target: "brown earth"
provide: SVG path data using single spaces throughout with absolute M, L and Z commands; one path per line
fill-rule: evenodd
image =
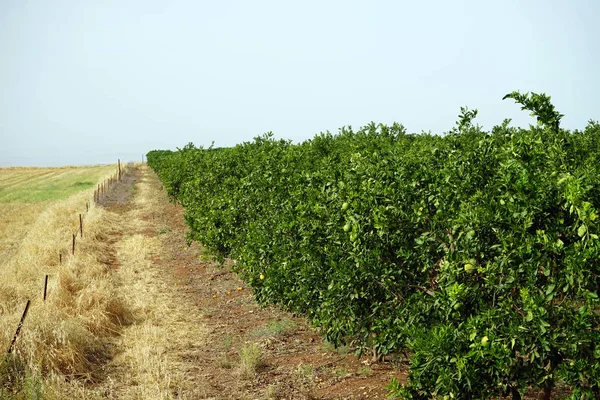
M 320 336 L 304 318 L 294 316 L 275 307 L 261 307 L 254 301 L 251 289 L 231 271 L 232 261 L 228 260 L 222 264 L 206 259 L 199 244 L 186 245 L 185 232 L 184 209 L 169 202 L 156 175 L 145 166 L 132 169 L 121 184 L 114 186 L 100 202 L 107 210 L 124 215 L 135 210 L 141 222 L 135 234 L 160 242 L 160 250 L 151 257 L 152 268 L 159 271 L 156 285 L 169 292 L 166 306 L 173 310 L 183 310 L 171 328 L 171 334 L 188 340 L 163 339 L 168 343 L 161 357 L 180 372 L 185 384 L 172 384 L 170 398 L 253 399 L 385 399 L 387 391 L 385 387 L 393 377 L 405 382 L 407 371 L 405 365 L 384 361 L 373 362 L 368 356 L 358 360 L 347 347 L 335 349 Z M 105 381 L 111 380 L 111 388 L 131 384 L 123 376 L 132 374 L 133 363 L 116 362 L 106 365 Z M 241 350 L 255 343 L 262 359 L 254 370 L 244 372 L 241 368 Z M 134 204 L 133 198 L 141 181 L 145 182 L 158 194 L 154 204 L 147 203 Z M 105 391 L 102 397 L 121 398 L 117 389 L 107 389 L 106 382 L 98 384 Z M 113 260 L 113 265 L 119 268 L 119 260 Z

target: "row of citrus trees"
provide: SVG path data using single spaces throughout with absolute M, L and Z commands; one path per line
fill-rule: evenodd
M 357 131 L 343 127 L 338 135 L 322 134 L 300 144 L 275 139 L 270 133 L 232 148 L 196 148 L 191 144 L 177 151 L 152 151 L 146 156 L 172 198 L 185 206 L 190 240 L 197 240 L 216 254 L 236 258 L 237 272 L 253 286 L 258 301 L 276 303 L 292 311 L 306 314 L 333 343 L 350 343 L 358 352 L 375 351 L 379 355 L 406 353 L 410 359 L 409 384 L 391 383 L 391 391 L 399 398 L 424 399 L 438 396 L 465 399 L 507 395 L 518 398 L 528 390 L 539 390 L 546 399 L 557 385 L 568 390 L 575 399 L 600 397 L 600 335 L 599 326 L 600 248 L 598 214 L 600 207 L 600 124 L 591 121 L 583 131 L 565 131 L 558 126 L 562 115 L 555 111 L 546 95 L 514 93 L 508 95 L 537 117 L 538 124 L 527 129 L 509 127 L 509 120 L 487 132 L 471 123 L 478 111 L 464 108 L 456 127 L 443 136 L 407 134 L 402 125 L 369 125 Z

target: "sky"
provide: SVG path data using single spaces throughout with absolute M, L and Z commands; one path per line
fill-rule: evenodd
M 429 132 L 441 135 L 454 127 L 462 105 L 480 110 L 475 122 L 488 130 L 510 117 L 513 125 L 526 127 L 536 121 L 511 100 L 501 101 L 504 95 L 515 90 L 548 94 L 563 117 L 562 126 L 568 129 L 583 129 L 589 120 L 600 120 L 600 3 L 596 0 L 381 1 L 375 0 L 232 1 L 97 0 L 0 0 L 0 167 L 86 165 L 141 160 L 142 155 L 153 149 L 175 149 L 191 142 L 198 146 L 233 146 L 270 131 L 277 137 L 300 142 L 326 130 L 335 133 L 343 126 L 357 128 L 371 122 L 389 124 L 399 121 L 410 133 Z

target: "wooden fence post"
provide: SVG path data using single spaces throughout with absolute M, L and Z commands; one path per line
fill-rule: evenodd
M 79 218 L 80 232 L 80 237 L 84 236 L 83 235 L 83 229 L 82 214 L 79 214 Z
M 44 285 L 43 300 L 45 301 L 47 297 L 47 289 L 48 279 L 48 275 L 45 275 L 45 281 Z
M 9 348 L 8 353 L 9 355 L 12 351 L 14 345 L 21 330 L 22 326 L 27 314 L 30 304 L 30 300 L 28 300 L 24 311 L 16 331 Z

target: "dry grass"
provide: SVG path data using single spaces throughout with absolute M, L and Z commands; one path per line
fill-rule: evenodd
M 0 283 L 0 350 L 8 346 L 27 298 L 32 299 L 32 305 L 15 350 L 15 359 L 0 369 L 0 379 L 4 392 L 0 392 L 0 400 L 7 398 L 36 398 L 42 392 L 44 399 L 84 398 L 89 399 L 144 399 L 207 398 L 205 379 L 190 373 L 190 357 L 197 357 L 191 349 L 204 347 L 205 341 L 202 310 L 191 309 L 172 287 L 162 270 L 153 263 L 153 258 L 170 253 L 163 235 L 149 237 L 147 232 L 156 232 L 163 222 L 147 218 L 149 212 L 160 216 L 163 207 L 157 200 L 159 192 L 143 179 L 136 187 L 133 200 L 134 210 L 120 210 L 120 215 L 94 206 L 84 217 L 84 239 L 77 238 L 76 256 L 67 255 L 72 234 L 78 228 L 78 216 L 91 196 L 91 190 L 48 205 L 38 216 L 20 242 L 9 261 L 1 266 L 4 279 Z M 43 280 L 46 273 L 50 276 L 47 302 L 42 302 Z M 12 389 L 5 384 L 7 376 L 15 375 L 20 379 Z M 58 264 L 58 249 L 64 252 L 63 264 Z M 195 334 L 190 336 L 191 325 Z
M 156 399 L 169 399 L 174 388 L 181 379 L 170 367 L 166 355 L 170 340 L 170 330 L 167 321 L 170 321 L 170 299 L 166 297 L 167 290 L 157 290 L 159 280 L 158 271 L 151 268 L 151 255 L 157 252 L 159 245 L 157 238 L 148 238 L 136 233 L 118 243 L 118 256 L 121 266 L 118 274 L 122 290 L 136 317 L 136 322 L 124 330 L 117 344 L 122 352 L 117 355 L 113 363 L 115 367 L 112 376 L 108 379 L 110 397 L 123 398 Z
M 13 255 L 32 225 L 47 207 L 58 200 L 63 200 L 94 185 L 109 176 L 115 169 L 115 165 L 83 167 L 43 168 L 0 168 L 0 263 Z
M 163 399 L 186 398 L 183 393 L 191 393 L 194 398 L 205 398 L 203 385 L 199 385 L 187 373 L 179 353 L 198 346 L 203 337 L 189 335 L 189 327 L 194 326 L 201 331 L 201 315 L 187 307 L 171 288 L 166 280 L 162 271 L 153 264 L 152 257 L 165 252 L 159 237 L 149 237 L 142 234 L 157 227 L 156 222 L 142 220 L 144 214 L 152 211 L 160 213 L 161 207 L 157 201 L 158 193 L 144 179 L 137 185 L 134 201 L 137 208 L 127 212 L 121 220 L 126 221 L 124 238 L 117 244 L 117 258 L 121 266 L 116 274 L 121 290 L 135 317 L 135 321 L 122 331 L 122 335 L 118 339 L 117 346 L 120 350 L 109 366 L 109 372 L 104 383 L 95 389 L 109 398 L 144 399 Z
M 269 385 L 265 391 L 265 399 L 268 400 L 277 400 L 283 397 L 284 393 L 283 392 L 278 385 Z
M 105 211 L 92 205 L 84 220 L 84 237 L 77 239 L 75 256 L 68 255 L 73 232 L 78 231 L 79 213 L 85 213 L 85 205 L 92 197 L 93 189 L 87 189 L 62 200 L 54 200 L 44 208 L 33 208 L 39 215 L 29 218 L 30 223 L 10 255 L 1 260 L 0 269 L 3 278 L 0 282 L 0 349 L 8 349 L 27 299 L 31 299 L 31 306 L 20 336 L 13 351 L 14 357 L 4 362 L 4 374 L 18 374 L 10 377 L 14 382 L 22 384 L 13 387 L 13 395 L 27 389 L 27 382 L 38 382 L 43 375 L 45 382 L 64 382 L 64 377 L 77 378 L 83 381 L 94 379 L 94 369 L 106 356 L 105 339 L 119 331 L 121 326 L 131 321 L 131 315 L 126 309 L 123 297 L 118 291 L 110 267 L 105 263 L 106 255 L 110 252 L 111 230 L 117 223 L 116 218 Z M 12 176 L 2 182 L 4 188 L 13 188 L 31 181 L 18 176 L 19 169 L 11 169 Z M 49 275 L 48 298 L 43 302 L 44 275 Z M 58 251 L 64 252 L 63 263 L 59 264 Z M 3 384 L 1 396 L 8 395 L 8 389 Z M 36 179 L 48 178 L 48 174 L 39 173 Z M 0 376 L 0 380 L 8 382 L 9 376 Z M 75 171 L 69 170 L 70 176 L 79 176 Z M 2 223 L 2 229 L 6 236 L 7 226 Z M 4 169 L 1 177 L 6 176 Z
M 28 204 L 24 203 L 0 203 L 0 263 L 13 255 L 30 228 L 40 214 L 49 205 L 45 203 Z

